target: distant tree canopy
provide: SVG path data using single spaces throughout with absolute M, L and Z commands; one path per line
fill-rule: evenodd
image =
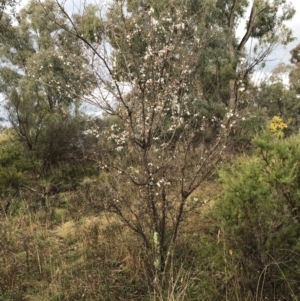
M 0 70 L 0 91 L 5 98 L 10 122 L 21 140 L 41 161 L 42 167 L 46 168 L 66 157 L 76 156 L 79 151 L 79 137 L 85 129 L 84 120 L 80 115 L 78 109 L 80 105 L 81 96 L 92 89 L 92 76 L 85 66 L 87 59 L 83 57 L 80 45 L 66 30 L 62 31 L 58 22 L 64 23 L 67 19 L 59 11 L 59 7 L 52 1 L 44 1 L 43 6 L 38 1 L 32 1 L 18 13 L 17 24 L 13 24 L 6 14 L 7 27 L 2 33 L 0 52 L 2 63 Z M 56 20 L 50 17 L 55 16 Z

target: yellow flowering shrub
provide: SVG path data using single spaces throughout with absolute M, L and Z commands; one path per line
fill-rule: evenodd
M 268 124 L 268 129 L 277 134 L 279 138 L 283 136 L 283 130 L 288 127 L 288 124 L 283 121 L 281 117 L 277 116 L 274 116 L 270 122 Z

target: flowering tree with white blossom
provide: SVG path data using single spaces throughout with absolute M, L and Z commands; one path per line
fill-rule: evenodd
M 192 15 L 182 8 L 174 5 L 159 11 L 159 19 L 152 6 L 140 10 L 137 15 L 131 14 L 125 2 L 118 1 L 110 6 L 107 16 L 103 21 L 104 32 L 100 41 L 89 36 L 85 36 L 75 24 L 72 31 L 87 47 L 86 51 L 90 59 L 90 67 L 95 75 L 99 87 L 94 92 L 86 97 L 87 101 L 99 107 L 104 113 L 114 117 L 115 122 L 108 128 L 94 128 L 104 147 L 102 153 L 95 156 L 107 177 L 107 181 L 103 184 L 106 192 L 105 205 L 107 209 L 116 213 L 127 226 L 139 236 L 150 257 L 155 283 L 163 284 L 175 249 L 181 223 L 192 208 L 201 205 L 201 200 L 197 200 L 191 205 L 187 206 L 188 198 L 212 175 L 216 163 L 220 160 L 227 136 L 227 129 L 232 120 L 226 112 L 225 106 L 213 107 L 203 98 L 198 73 L 199 68 L 207 63 L 201 61 L 207 47 L 216 42 L 218 36 L 205 27 L 204 21 L 207 16 L 207 10 L 195 11 Z M 91 15 L 90 18 L 101 19 L 101 16 Z M 67 11 L 61 7 L 67 16 Z M 73 22 L 70 16 L 69 23 Z
M 127 1 L 117 0 L 106 6 L 97 6 L 73 17 L 69 13 L 66 3 L 57 2 L 63 15 L 67 17 L 70 34 L 78 38 L 89 61 L 89 69 L 95 76 L 98 88 L 86 96 L 86 101 L 100 108 L 106 118 L 117 121 L 109 127 L 92 130 L 99 138 L 104 146 L 102 153 L 95 156 L 103 170 L 108 176 L 104 185 L 106 193 L 105 204 L 107 209 L 116 213 L 126 225 L 140 237 L 144 246 L 152 255 L 154 282 L 163 284 L 175 249 L 181 223 L 192 208 L 200 203 L 196 201 L 192 206 L 188 205 L 189 198 L 212 174 L 216 164 L 220 159 L 230 130 L 241 116 L 239 110 L 239 100 L 246 89 L 244 83 L 256 65 L 260 64 L 279 39 L 265 37 L 276 29 L 281 20 L 268 27 L 265 23 L 257 21 L 265 11 L 269 14 L 268 1 L 254 2 L 249 25 L 241 42 L 237 44 L 235 30 L 240 18 L 245 15 L 248 1 L 232 1 L 232 7 L 219 0 L 216 5 L 210 1 L 165 2 L 151 1 Z M 253 62 L 242 59 L 245 43 L 252 37 L 265 39 L 261 44 L 268 45 L 266 52 L 259 53 Z M 285 15 L 281 21 L 292 16 L 293 10 L 286 6 L 284 12 L 290 10 L 290 15 Z M 228 27 L 219 23 L 225 18 L 228 22 Z M 225 10 L 222 18 L 215 17 Z M 286 1 L 282 1 L 277 5 L 283 5 Z M 288 29 L 285 36 L 290 37 Z
M 29 150 L 39 151 L 44 133 L 53 134 L 50 144 L 58 141 L 57 149 L 70 150 L 77 147 L 76 123 L 68 123 L 77 112 L 76 104 L 84 100 L 98 108 L 102 115 L 100 123 L 84 133 L 93 135 L 101 144 L 101 152 L 86 152 L 102 169 L 103 181 L 101 185 L 103 192 L 100 201 L 105 209 L 118 215 L 123 223 L 139 237 L 146 252 L 156 289 L 165 284 L 181 229 L 181 225 L 191 210 L 203 204 L 202 200 L 192 195 L 210 178 L 222 156 L 230 132 L 238 120 L 243 118 L 243 110 L 249 103 L 243 103 L 246 94 L 249 75 L 278 41 L 272 34 L 278 29 L 279 21 L 271 24 L 264 23 L 263 12 L 267 12 L 267 17 L 277 17 L 267 4 L 282 5 L 287 1 L 253 1 L 253 8 L 246 33 L 239 44 L 234 34 L 240 17 L 245 16 L 248 1 L 157 1 L 117 0 L 108 5 L 87 5 L 79 8 L 78 13 L 71 16 L 69 2 L 34 1 L 21 11 L 16 25 L 8 22 L 9 31 L 5 32 L 1 52 L 4 63 L 0 71 L 0 88 L 7 101 L 11 122 L 18 134 Z M 266 52 L 258 53 L 258 57 L 243 59 L 245 42 L 251 37 L 262 38 L 261 45 L 268 45 Z M 54 140 L 62 131 L 68 139 Z M 44 164 L 52 165 L 54 158 L 47 157 Z M 284 16 L 282 20 L 289 18 L 291 14 Z M 288 39 L 291 32 L 285 31 Z

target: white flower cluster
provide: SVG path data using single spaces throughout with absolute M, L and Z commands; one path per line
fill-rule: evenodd
M 122 151 L 126 143 L 128 135 L 128 132 L 126 131 L 122 131 L 120 127 L 117 127 L 119 126 L 115 124 L 111 126 L 111 133 L 107 140 L 109 140 L 113 141 L 116 145 L 116 151 Z
M 99 129 L 95 127 L 91 127 L 91 128 L 85 131 L 84 134 L 87 135 L 91 135 L 97 138 L 99 138 Z
M 162 178 L 156 182 L 156 185 L 160 188 L 162 186 L 169 186 L 172 184 L 164 178 Z

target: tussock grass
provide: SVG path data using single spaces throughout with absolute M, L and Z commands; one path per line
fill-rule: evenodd
M 33 212 L 24 200 L 19 209 L 12 215 L 1 217 L 0 225 L 0 300 L 11 301 L 26 300 L 30 301 L 57 300 L 121 300 L 138 300 L 137 295 L 141 296 L 141 289 L 137 287 L 136 281 L 140 278 L 137 272 L 142 266 L 138 257 L 138 252 L 131 252 L 138 249 L 138 243 L 134 237 L 130 237 L 128 230 L 124 229 L 114 216 L 102 213 L 79 216 L 68 212 L 74 208 L 69 205 L 64 208 L 50 208 L 46 210 L 42 208 Z

